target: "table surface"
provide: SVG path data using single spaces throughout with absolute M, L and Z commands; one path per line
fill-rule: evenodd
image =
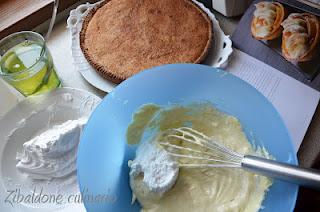
M 70 48 L 71 46 L 71 41 L 68 29 L 67 30 L 66 18 L 68 17 L 69 11 L 65 11 L 64 13 L 60 14 L 59 20 L 56 24 L 53 31 L 49 41 L 48 42 L 48 46 L 52 54 L 53 58 L 58 74 L 62 81 L 63 86 L 67 87 L 71 87 L 83 89 L 88 91 L 102 98 L 107 94 L 92 86 L 82 77 L 80 73 L 75 70 L 73 65 L 73 61 Z M 319 140 L 320 136 L 320 113 L 320 108 L 318 107 L 315 114 L 311 124 L 300 148 L 298 154 L 299 161 L 302 166 L 309 167 L 314 166 L 318 160 L 318 154 L 320 151 L 320 145 L 317 145 L 317 141 Z M 232 18 L 227 18 L 218 13 L 214 11 L 213 12 L 218 20 L 222 29 L 227 35 L 231 35 L 235 30 L 240 19 L 240 17 Z M 46 23 L 42 26 L 35 30 L 40 31 L 45 30 Z

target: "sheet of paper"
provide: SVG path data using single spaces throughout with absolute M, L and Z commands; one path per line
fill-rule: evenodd
M 225 69 L 235 75 L 247 82 L 258 90 L 272 103 L 279 113 L 288 129 L 294 144 L 295 150 L 298 151 L 300 145 L 308 128 L 320 98 L 320 93 L 304 84 L 283 73 L 264 63 L 236 49 L 235 49 L 228 65 Z

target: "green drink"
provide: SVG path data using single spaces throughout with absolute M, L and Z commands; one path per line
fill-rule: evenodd
M 11 85 L 24 95 L 27 96 L 52 90 L 60 86 L 60 81 L 56 73 L 51 55 L 45 45 L 43 49 L 44 44 L 42 36 L 36 33 L 30 32 L 22 32 L 11 35 L 0 42 L 0 49 L 3 53 L 0 62 L 0 75 Z

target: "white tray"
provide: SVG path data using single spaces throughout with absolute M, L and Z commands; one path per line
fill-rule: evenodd
M 71 48 L 73 60 L 75 68 L 90 84 L 99 89 L 106 92 L 110 92 L 117 85 L 100 76 L 88 62 L 84 56 L 80 47 L 79 33 L 80 33 L 84 19 L 90 10 L 98 5 L 104 1 L 101 1 L 94 4 L 87 3 L 79 6 L 75 9 L 70 12 L 70 15 L 67 21 L 67 26 L 69 29 L 71 36 Z M 232 43 L 229 37 L 224 34 L 219 25 L 219 23 L 212 12 L 207 8 L 203 4 L 193 0 L 193 2 L 203 9 L 209 16 L 212 20 L 214 37 L 214 47 L 210 51 L 205 61 L 206 64 L 214 67 L 219 68 L 227 62 L 228 58 L 232 52 Z

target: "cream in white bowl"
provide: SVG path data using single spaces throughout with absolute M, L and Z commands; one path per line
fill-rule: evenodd
M 16 166 L 19 171 L 26 174 L 33 179 L 42 180 L 50 180 L 53 178 L 61 178 L 69 175 L 76 171 L 76 167 L 77 149 L 83 128 L 87 121 L 86 117 L 74 120 L 69 120 L 61 124 L 56 125 L 31 139 L 23 144 L 23 148 L 22 153 L 18 152 L 16 158 L 18 162 Z

